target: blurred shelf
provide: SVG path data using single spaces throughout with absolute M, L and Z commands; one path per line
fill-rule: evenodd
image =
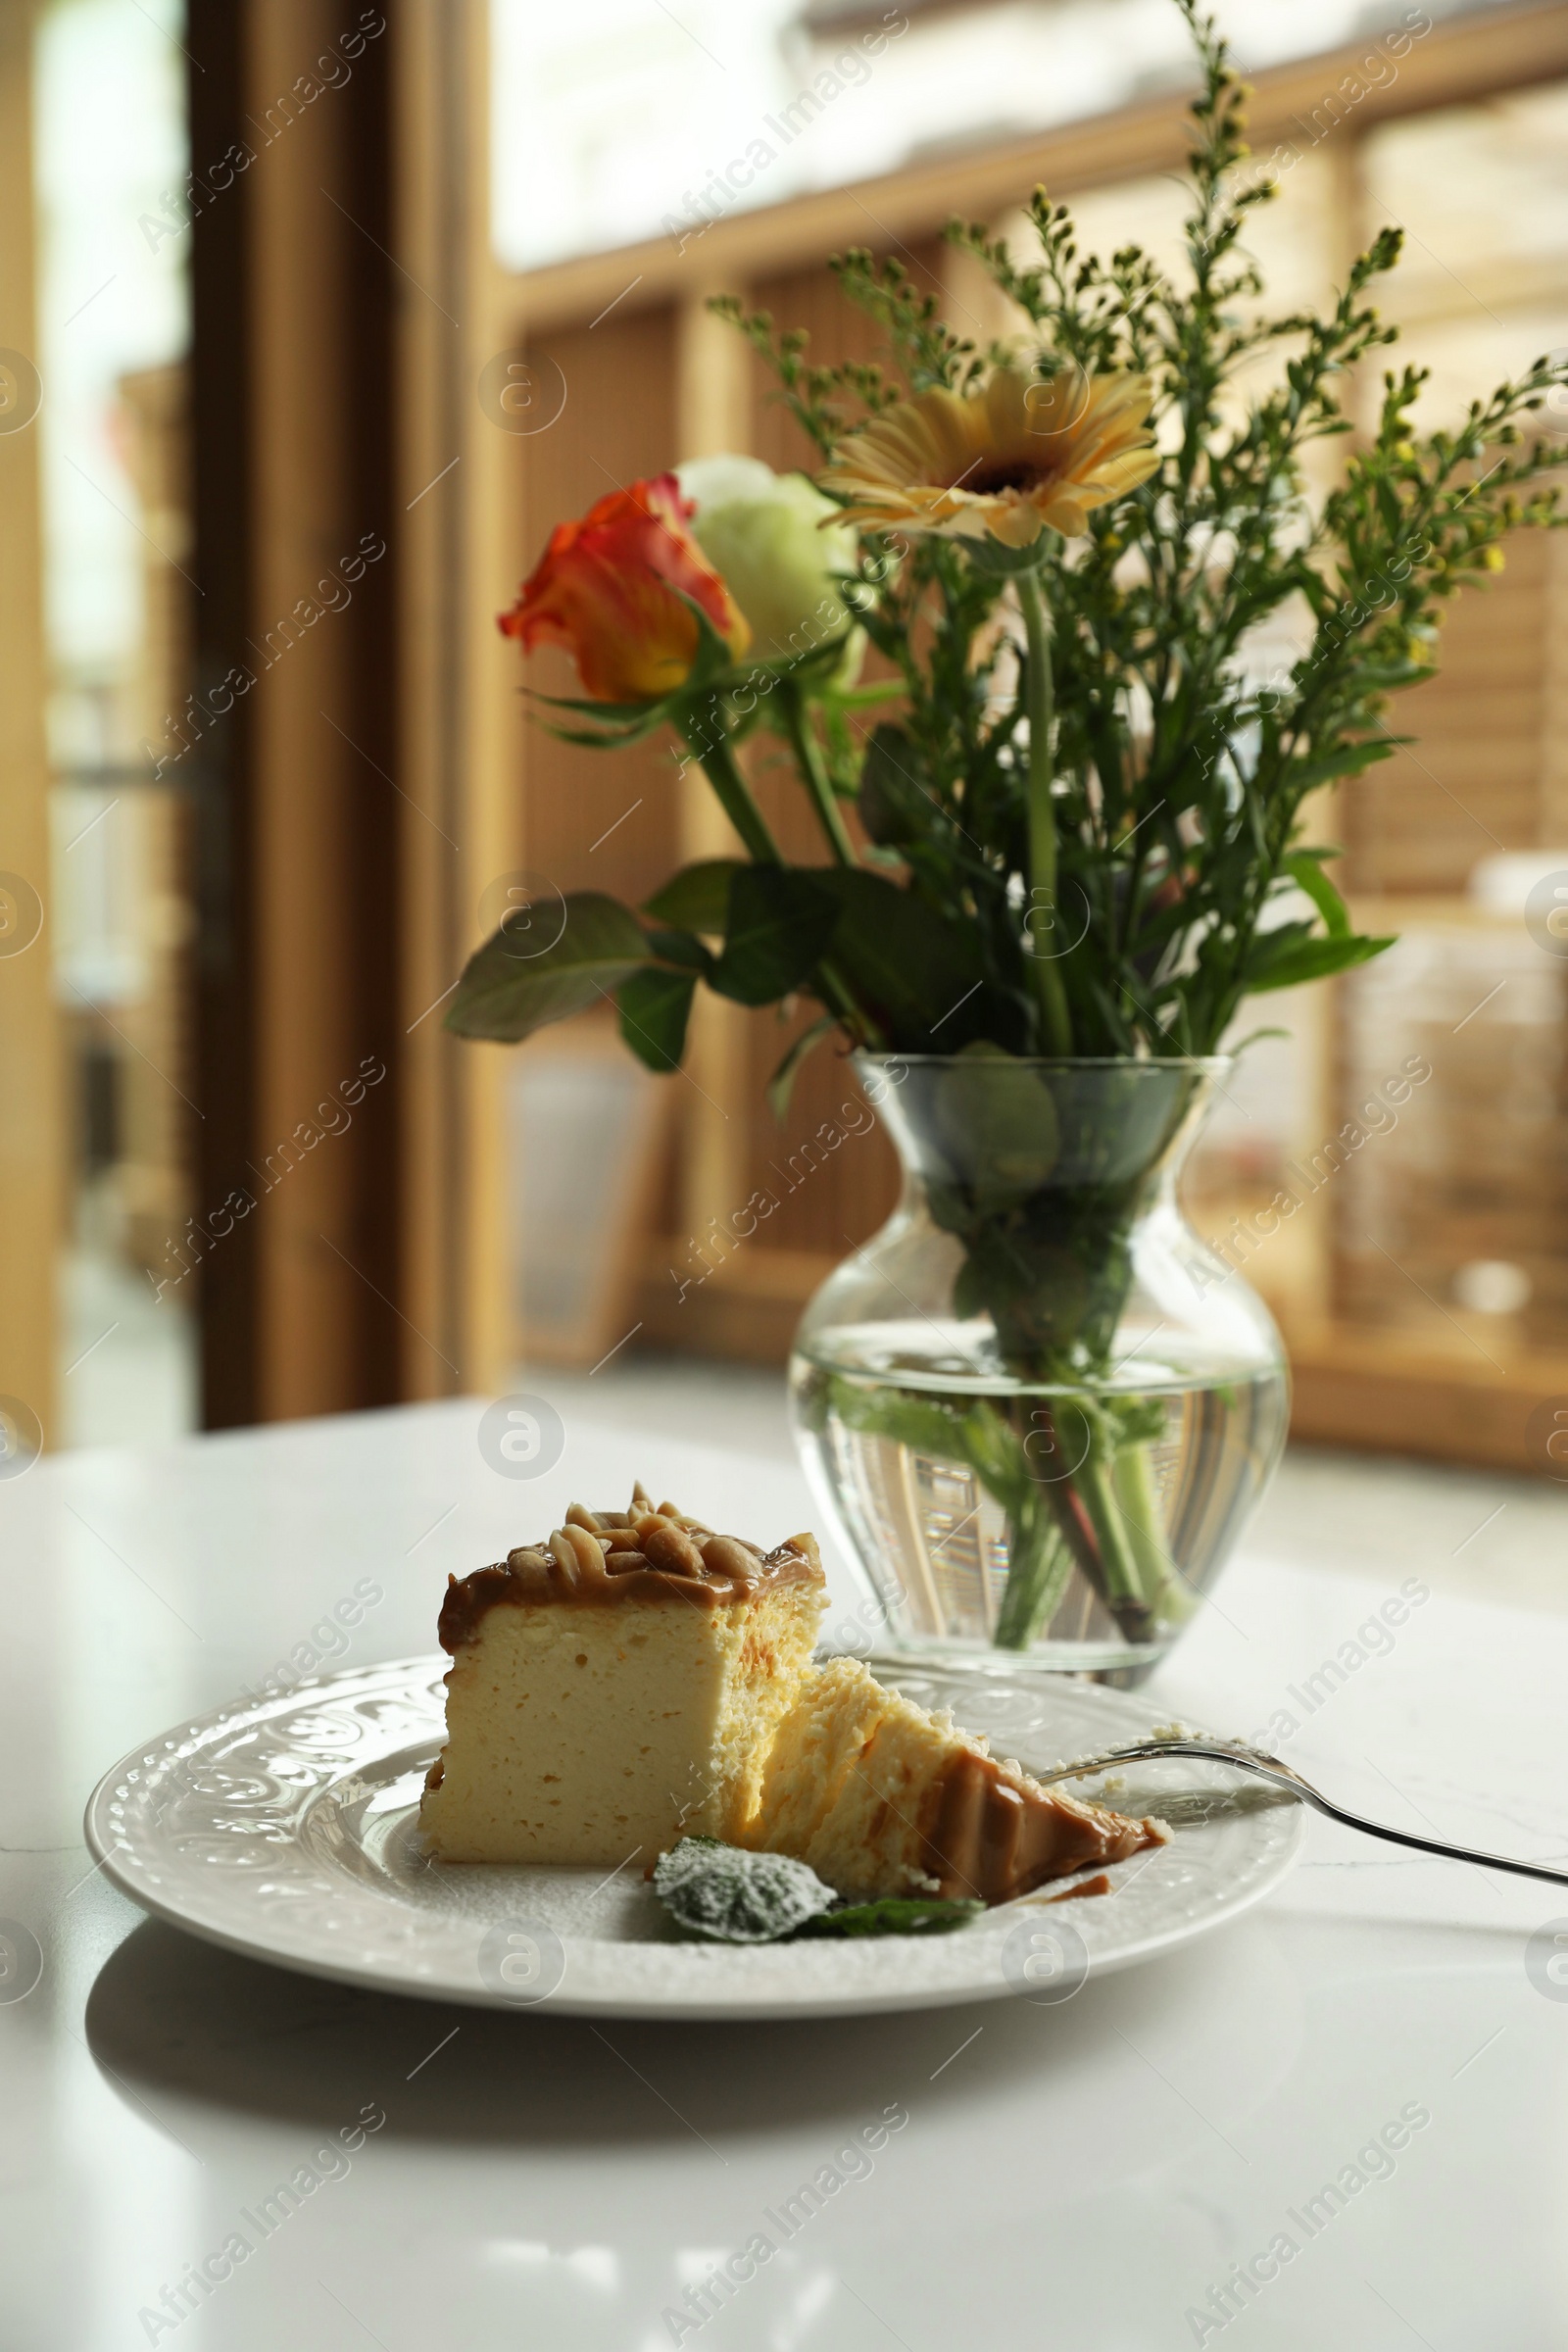
M 1296 1334 L 1291 1343 L 1294 1388 L 1292 1438 L 1373 1452 L 1396 1452 L 1451 1462 L 1545 1474 L 1544 1457 L 1529 1441 L 1531 1415 L 1551 1398 L 1568 1401 L 1568 1352 L 1519 1351 L 1490 1364 L 1479 1356 L 1438 1353 L 1426 1338 L 1338 1324 L 1310 1337 Z
M 650 1243 L 636 1307 L 643 1324 L 638 1345 L 759 1364 L 781 1364 L 787 1360 L 795 1327 L 808 1298 L 846 1254 L 783 1249 L 753 1242 L 739 1244 L 707 1273 L 688 1237 L 669 1236 Z

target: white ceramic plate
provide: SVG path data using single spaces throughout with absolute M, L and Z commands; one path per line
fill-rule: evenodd
M 987 1912 L 975 1925 L 946 1936 L 741 1948 L 674 1941 L 637 1864 L 614 1873 L 432 1862 L 421 1849 L 416 1824 L 418 1791 L 444 1736 L 444 1658 L 419 1658 L 315 1679 L 284 1696 L 224 1707 L 133 1750 L 101 1781 L 86 1809 L 86 1841 L 110 1877 L 142 1907 L 216 1943 L 300 1971 L 382 1990 L 479 2005 L 622 2017 L 776 2018 L 914 2009 L 1016 1993 L 1039 2002 L 1068 1998 L 1088 1976 L 1139 1962 L 1210 1931 L 1264 1895 L 1291 1866 L 1302 1832 L 1302 1808 L 1223 1768 L 1179 1760 L 1133 1767 L 1124 1787 L 1099 1792 L 1126 1811 L 1162 1813 L 1177 1830 L 1172 1844 L 1114 1868 L 1112 1895 L 1044 1905 L 1039 1895 Z M 989 1735 L 994 1753 L 1045 1767 L 1144 1737 L 1161 1718 L 1139 1698 L 1062 1680 L 1042 1686 L 993 1672 L 947 1674 L 876 1661 L 878 1672 L 922 1705 L 952 1707 L 965 1728 Z

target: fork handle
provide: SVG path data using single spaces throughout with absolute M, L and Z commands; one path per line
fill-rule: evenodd
M 1299 1791 L 1324 1815 L 1349 1828 L 1375 1838 L 1443 1858 L 1452 1859 L 1487 1868 L 1568 1886 L 1568 1871 L 1494 1854 L 1394 1829 L 1349 1813 L 1311 1789 Z
M 1266 1781 L 1306 1803 L 1343 1826 L 1380 1839 L 1440 1857 L 1568 1886 L 1568 1870 L 1493 1854 L 1399 1830 L 1356 1815 L 1334 1803 L 1280 1760 L 1236 1750 L 1220 1744 L 1187 1740 L 1172 1740 L 1137 1743 L 1086 1765 L 1062 1767 L 1036 1777 L 1044 1782 L 1094 1777 L 1121 1763 L 1140 1759 L 1184 1756 L 1223 1763 Z

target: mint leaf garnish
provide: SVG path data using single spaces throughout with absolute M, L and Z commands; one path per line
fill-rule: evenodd
M 653 1876 L 654 1890 L 673 1920 L 687 1933 L 717 1941 L 747 1944 L 772 1942 L 794 1937 L 866 1937 L 946 1933 L 963 1926 L 986 1906 L 973 1898 L 887 1897 L 864 1903 L 845 1903 L 807 1864 L 792 1857 L 738 1848 L 705 1836 L 688 1836 L 658 1860 Z
M 658 1860 L 653 1877 L 654 1890 L 677 1924 L 690 1933 L 714 1940 L 742 1944 L 773 1942 L 786 1936 L 836 1901 L 835 1893 L 805 1863 L 787 1856 L 748 1851 L 706 1837 L 686 1837 Z
M 963 1927 L 986 1906 L 977 1898 L 887 1897 L 865 1903 L 845 1905 L 810 1919 L 795 1932 L 798 1937 L 857 1937 L 946 1933 Z

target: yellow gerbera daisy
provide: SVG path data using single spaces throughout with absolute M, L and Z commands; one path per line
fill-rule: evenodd
M 1089 512 L 1131 491 L 1153 472 L 1158 459 L 1146 423 L 1152 389 L 1148 376 L 1116 373 L 1092 377 L 1076 368 L 1063 368 L 1050 383 L 1000 368 L 982 389 L 963 396 L 936 387 L 867 422 L 837 450 L 820 479 L 823 490 L 848 499 L 844 518 L 879 527 L 969 538 L 991 537 L 1012 548 L 1031 547 L 1046 526 L 1071 537 L 1085 532 Z

